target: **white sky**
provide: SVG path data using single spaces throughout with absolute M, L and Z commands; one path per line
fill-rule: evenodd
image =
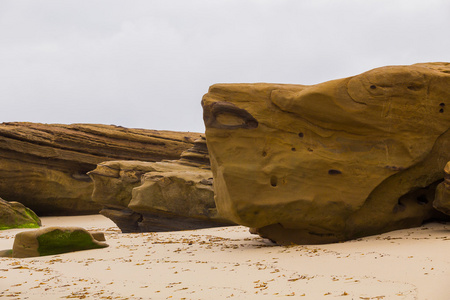
M 136 0 L 130 1 L 104 0 L 0 0 L 0 122 L 21 121 L 52 123 L 99 123 L 151 129 L 160 129 L 204 132 L 200 100 L 211 84 L 227 82 L 262 82 L 312 84 L 358 74 L 376 67 L 435 61 L 450 61 L 450 0 L 311 0 L 307 1 L 295 0 Z

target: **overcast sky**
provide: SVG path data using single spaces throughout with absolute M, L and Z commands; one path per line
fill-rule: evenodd
M 450 1 L 442 0 L 357 0 L 290 0 L 164 0 L 158 1 L 74 0 L 0 0 L 0 122 L 23 121 L 50 123 L 92 123 L 113 124 L 128 127 L 204 132 L 200 100 L 213 83 L 256 82 L 312 84 L 358 74 L 376 67 L 435 61 L 450 61 Z

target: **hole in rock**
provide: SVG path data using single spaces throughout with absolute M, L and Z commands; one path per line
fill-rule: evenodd
M 438 111 L 441 113 L 445 112 L 444 111 L 444 109 L 442 108 Z
M 301 138 L 305 137 L 303 136 L 305 135 L 301 132 L 297 134 L 299 135 L 298 136 Z
M 374 85 L 372 85 L 371 84 L 370 89 L 376 89 L 376 86 Z
M 416 198 L 418 199 L 416 199 L 418 204 L 423 205 L 424 205 L 428 203 L 428 199 L 427 199 L 426 195 L 421 195 Z
M 216 116 L 216 120 L 221 124 L 228 126 L 240 126 L 245 125 L 246 121 L 242 117 L 231 113 L 226 112 L 222 112 L 224 113 L 221 113 Z
M 441 107 L 445 107 L 445 103 L 441 103 L 439 104 Z
M 291 151 L 296 151 L 296 149 L 297 148 L 293 147 L 292 146 Z
M 74 173 L 73 175 L 72 173 L 72 178 L 73 178 L 80 181 L 90 182 L 92 181 L 90 177 L 89 176 L 89 175 L 81 173 Z M 87 170 L 86 174 L 88 172 Z
M 273 175 L 272 177 L 271 175 L 270 182 L 270 183 L 272 187 L 276 187 L 278 185 L 278 181 L 277 177 Z
M 342 174 L 342 172 L 340 170 L 330 169 L 328 172 L 329 175 L 335 175 Z
M 265 151 L 263 151 L 262 154 L 263 157 L 266 157 L 267 156 L 267 152 Z
M 398 202 L 395 206 L 393 210 L 394 213 L 402 212 L 405 211 L 406 207 L 399 199 Z
M 249 129 L 258 128 L 258 121 L 249 113 L 244 109 L 239 108 L 234 105 L 230 103 L 222 102 L 218 101 L 220 102 L 216 102 L 211 106 L 204 112 L 205 122 L 210 126 L 214 128 L 223 129 L 236 129 L 240 128 Z
M 244 123 L 250 128 L 254 128 L 258 127 L 258 122 L 255 120 L 248 120 Z

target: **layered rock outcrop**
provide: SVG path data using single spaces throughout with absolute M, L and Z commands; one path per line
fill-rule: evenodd
M 26 123 L 1 123 L 0 128 L 0 195 L 6 199 L 20 202 L 33 210 L 40 215 L 71 215 L 97 213 L 102 207 L 91 200 L 93 184 L 86 172 L 94 169 L 98 163 L 113 160 L 127 160 L 160 161 L 164 159 L 178 159 L 183 151 L 191 147 L 196 139 L 201 135 L 197 133 L 162 131 L 139 129 L 130 129 L 111 125 L 77 124 L 70 125 Z
M 217 213 L 214 201 L 214 194 L 212 186 L 212 174 L 210 169 L 209 158 L 205 138 L 196 139 L 193 147 L 182 153 L 179 160 L 156 162 L 128 161 L 111 161 L 98 164 L 96 169 L 88 173 L 94 181 L 95 187 L 92 196 L 93 201 L 103 206 L 101 213 L 111 219 L 121 228 L 122 232 L 149 232 L 194 229 L 227 225 L 233 224 L 221 218 Z
M 212 86 L 202 100 L 207 141 L 212 167 L 217 208 L 220 214 L 237 223 L 251 227 L 261 235 L 283 244 L 295 243 L 304 244 L 336 242 L 397 229 L 416 226 L 433 217 L 444 217 L 432 208 L 436 186 L 444 177 L 443 168 L 450 159 L 450 130 L 450 63 L 428 63 L 409 66 L 394 66 L 378 68 L 359 75 L 310 86 L 274 84 L 220 84 Z
M 4 200 L 0 198 L 0 230 L 10 229 L 15 228 L 37 228 L 41 226 L 41 221 L 37 215 L 30 209 L 18 202 L 9 202 Z

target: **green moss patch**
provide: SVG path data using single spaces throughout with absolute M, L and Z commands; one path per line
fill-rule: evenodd
M 10 225 L 0 224 L 0 230 L 16 229 L 19 228 L 39 228 L 40 226 L 40 225 L 36 223 L 31 223 L 32 222 L 28 223 L 16 224 Z
M 32 219 L 36 222 L 37 227 L 39 227 L 41 225 L 41 221 L 39 217 L 30 209 L 26 207 L 25 208 L 25 213 Z
M 103 248 L 108 245 L 95 242 L 92 237 L 88 232 L 80 230 L 71 231 L 67 230 L 60 230 L 58 229 L 41 235 L 37 237 L 39 244 L 38 251 L 41 256 L 58 254 L 77 251 L 92 249 Z

